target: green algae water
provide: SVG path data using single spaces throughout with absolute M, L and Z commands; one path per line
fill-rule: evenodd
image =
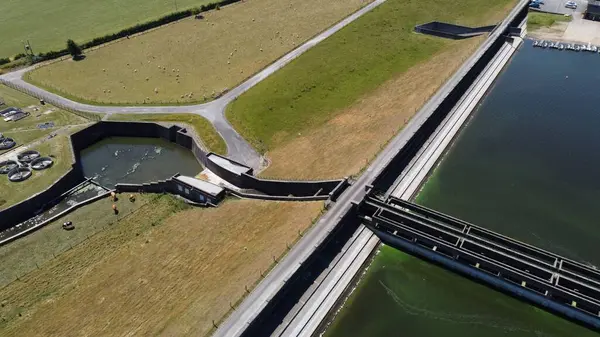
M 118 183 L 129 183 L 138 184 L 167 179 L 178 173 L 183 175 L 194 176 L 202 171 L 202 167 L 190 150 L 163 139 L 157 138 L 113 137 L 109 137 L 81 151 L 81 162 L 84 175 L 93 179 L 103 186 L 112 188 Z
M 417 197 L 419 203 L 523 241 L 593 266 L 600 266 L 600 256 L 597 249 L 600 238 L 600 225 L 597 214 L 600 197 L 600 105 L 595 100 L 600 90 L 600 54 L 534 49 L 528 40 L 514 56 L 450 148 Z M 598 336 L 597 333 L 392 248 L 384 245 L 363 278 L 325 334 L 329 337 L 382 336 Z

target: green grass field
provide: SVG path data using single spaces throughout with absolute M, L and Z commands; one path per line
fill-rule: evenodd
M 241 96 L 228 107 L 227 117 L 241 134 L 262 152 L 272 149 L 317 126 L 322 125 L 333 118 L 336 114 L 385 82 L 421 62 L 425 61 L 451 43 L 451 41 L 413 33 L 413 29 L 416 24 L 437 20 L 468 25 L 488 24 L 491 16 L 504 12 L 511 0 L 493 0 L 489 1 L 469 0 L 452 1 L 448 0 L 389 0 L 307 52 L 294 61 Z
M 567 16 L 555 14 L 546 13 L 530 11 L 528 15 L 527 29 L 532 30 L 538 29 L 542 27 L 550 27 L 557 22 L 569 22 L 572 20 L 572 16 Z
M 189 114 L 117 114 L 110 116 L 109 120 L 124 121 L 136 121 L 159 122 L 163 122 L 182 123 L 187 124 L 193 127 L 196 133 L 201 139 L 204 144 L 213 152 L 220 154 L 227 154 L 227 146 L 222 138 L 217 132 L 210 122 L 201 116 Z
M 6 176 L 0 176 L 0 209 L 6 208 L 21 201 L 46 188 L 52 184 L 70 168 L 72 164 L 72 154 L 68 136 L 64 135 L 60 135 L 31 148 L 40 152 L 42 156 L 53 156 L 54 163 L 51 168 L 41 171 L 34 171 L 31 177 L 24 181 L 15 183 L 8 180 Z
M 204 20 L 186 19 L 141 35 L 87 52 L 85 60 L 77 62 L 66 60 L 41 67 L 27 74 L 25 80 L 74 100 L 97 104 L 133 104 L 137 105 L 186 104 L 209 101 L 227 89 L 232 88 L 298 45 L 360 8 L 372 0 L 277 0 L 252 0 L 237 3 L 204 13 Z
M 211 2 L 210 0 L 24 0 L 18 1 L 6 0 L 0 2 L 0 12 L 2 16 L 0 23 L 0 31 L 2 35 L 0 46 L 0 57 L 7 57 L 23 52 L 22 40 L 29 40 L 35 53 L 66 48 L 66 39 L 72 39 L 78 42 L 84 42 L 106 34 L 116 32 L 122 29 L 175 11 L 175 4 L 179 10 L 194 7 Z

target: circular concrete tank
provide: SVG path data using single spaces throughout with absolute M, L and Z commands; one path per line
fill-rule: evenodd
M 40 153 L 38 151 L 32 150 L 28 150 L 30 151 L 25 151 L 17 155 L 18 161 L 24 163 L 28 163 L 40 157 Z
M 48 168 L 52 166 L 53 165 L 53 161 L 51 158 L 47 157 L 39 157 L 31 161 L 30 165 L 32 169 L 37 170 L 43 170 Z
M 9 138 L 4 138 L 0 139 L 0 150 L 4 150 L 9 149 L 15 146 L 16 144 L 16 143 L 13 139 Z
M 23 181 L 29 178 L 32 174 L 31 170 L 28 168 L 22 167 L 18 167 L 8 172 L 8 179 L 12 182 L 18 182 Z
M 15 161 L 10 160 L 6 161 L 0 162 L 0 174 L 6 174 L 15 168 L 16 168 L 20 165 Z

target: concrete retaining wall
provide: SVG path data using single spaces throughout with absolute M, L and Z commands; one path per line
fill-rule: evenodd
M 276 198 L 272 200 L 325 200 L 331 193 L 335 198 L 348 184 L 346 179 L 315 181 L 295 181 L 262 179 L 246 173 L 236 174 L 208 159 L 209 155 L 223 158 L 241 166 L 245 165 L 233 161 L 213 153 L 207 153 L 192 137 L 187 134 L 185 129 L 178 126 L 166 127 L 155 123 L 139 122 L 106 122 L 102 121 L 90 127 L 80 131 L 72 136 L 73 148 L 79 161 L 79 152 L 85 148 L 107 137 L 146 137 L 161 138 L 175 143 L 190 150 L 201 164 L 226 181 L 242 189 L 251 189 Z M 252 173 L 251 168 L 248 173 Z
M 223 179 L 236 186 L 242 189 L 249 189 L 258 191 L 264 194 L 278 198 L 271 200 L 323 200 L 328 198 L 330 194 L 335 198 L 349 185 L 347 179 L 311 181 L 272 180 L 259 178 L 247 173 L 238 174 L 227 169 L 210 160 L 207 160 L 206 167 Z M 242 164 L 228 159 L 231 162 L 239 166 L 246 166 Z M 211 152 L 210 156 L 216 156 L 227 159 Z M 252 169 L 248 167 L 248 172 L 252 174 Z
M 76 186 L 85 180 L 84 176 L 77 165 L 73 165 L 71 169 L 46 189 L 15 205 L 0 211 L 0 230 L 5 230 L 27 220 L 43 211 L 43 210 L 53 206 L 55 201 L 63 194 Z
M 452 39 L 463 39 L 472 37 L 491 32 L 496 26 L 496 25 L 485 26 L 473 28 L 469 27 L 455 25 L 442 22 L 435 21 L 420 25 L 415 26 L 415 32 L 440 37 Z

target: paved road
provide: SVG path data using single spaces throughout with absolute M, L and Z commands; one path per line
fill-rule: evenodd
M 35 86 L 23 80 L 23 75 L 35 67 L 26 68 L 0 76 L 0 82 L 7 84 L 38 98 L 42 98 L 49 103 L 57 106 L 79 111 L 105 114 L 105 118 L 112 114 L 125 113 L 131 114 L 164 113 L 189 113 L 201 115 L 210 121 L 226 142 L 228 150 L 228 157 L 254 168 L 259 168 L 261 161 L 261 157 L 246 140 L 238 134 L 227 120 L 224 114 L 226 106 L 236 98 L 306 51 L 319 43 L 358 18 L 386 1 L 384 0 L 376 0 L 318 35 L 284 56 L 249 79 L 216 100 L 202 104 L 183 106 L 154 106 L 150 107 L 142 106 L 100 106 L 81 103 L 73 101 Z
M 553 13 L 567 14 L 572 15 L 575 13 L 582 13 L 586 10 L 588 2 L 587 0 L 573 0 L 577 5 L 577 9 L 573 9 L 565 8 L 565 5 L 568 0 L 543 0 L 544 4 L 541 5 L 539 9 L 542 11 Z

